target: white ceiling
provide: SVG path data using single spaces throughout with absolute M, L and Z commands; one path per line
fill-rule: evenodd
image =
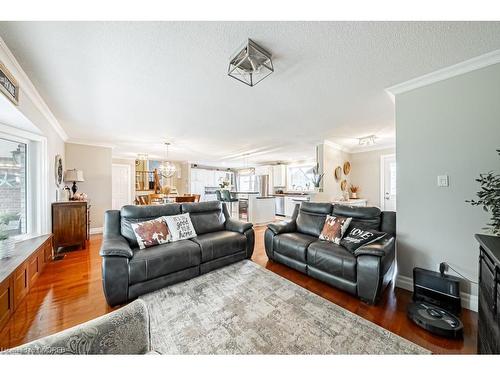
M 384 88 L 500 48 L 500 22 L 30 22 L 0 22 L 0 34 L 35 85 L 69 136 L 74 141 L 114 145 L 114 156 L 133 157 L 142 151 L 161 158 L 164 153 L 162 143 L 166 137 L 171 141 L 170 158 L 209 164 L 233 166 L 257 162 L 302 160 L 314 157 L 314 145 L 326 139 L 355 151 L 358 137 L 376 134 L 379 146 L 394 144 L 394 104 Z M 251 88 L 227 76 L 228 59 L 248 36 L 272 52 L 275 72 L 255 87 Z

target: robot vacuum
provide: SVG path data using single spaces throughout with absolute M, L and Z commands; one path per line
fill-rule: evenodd
M 407 313 L 409 318 L 419 326 L 435 334 L 449 338 L 461 338 L 463 334 L 463 325 L 458 317 L 438 306 L 426 302 L 419 301 L 409 304 Z

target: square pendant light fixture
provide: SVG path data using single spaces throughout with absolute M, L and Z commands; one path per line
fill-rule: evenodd
M 238 52 L 231 58 L 228 70 L 228 75 L 252 87 L 274 72 L 273 66 L 270 53 L 250 39 L 248 40 Z

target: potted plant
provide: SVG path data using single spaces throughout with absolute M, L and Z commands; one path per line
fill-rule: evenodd
M 318 162 L 314 168 L 313 166 L 312 173 L 313 175 L 311 179 L 310 179 L 316 191 L 320 189 L 321 182 L 324 175 L 324 173 L 319 173 L 319 166 Z
M 477 200 L 467 200 L 467 202 L 474 206 L 482 206 L 483 210 L 491 214 L 491 218 L 485 229 L 489 230 L 493 234 L 500 237 L 500 175 L 490 171 L 489 173 L 481 174 L 476 180 L 480 185 L 480 189 L 476 194 L 478 198 Z M 497 153 L 500 155 L 500 149 L 496 149 Z
M 349 189 L 350 189 L 351 194 L 351 198 L 353 199 L 357 199 L 357 195 L 359 191 L 359 186 L 353 185 L 351 184 Z

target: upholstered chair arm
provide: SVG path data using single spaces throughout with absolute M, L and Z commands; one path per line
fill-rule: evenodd
M 288 233 L 295 232 L 296 230 L 296 223 L 295 219 L 287 222 L 272 223 L 270 223 L 266 226 L 275 234 Z
M 100 251 L 100 256 L 116 256 L 129 258 L 133 258 L 133 252 L 128 242 L 124 237 L 117 235 L 107 235 L 103 240 Z
M 360 247 L 353 252 L 356 257 L 363 255 L 371 255 L 375 256 L 382 257 L 392 252 L 395 244 L 395 240 L 393 236 L 387 235 L 382 238 L 376 241 Z
M 139 299 L 120 309 L 103 316 L 60 332 L 3 352 L 2 354 L 118 354 L 146 354 L 151 350 L 150 339 L 150 325 L 149 316 L 146 304 Z
M 228 218 L 225 223 L 225 229 L 229 231 L 237 232 L 243 234 L 248 230 L 252 228 L 254 224 L 250 223 L 241 221 Z

